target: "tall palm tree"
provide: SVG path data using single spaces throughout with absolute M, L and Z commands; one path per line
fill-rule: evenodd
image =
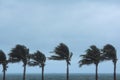
M 86 50 L 86 54 L 85 55 L 81 55 L 82 59 L 79 61 L 79 65 L 81 68 L 82 65 L 86 65 L 95 64 L 96 68 L 95 72 L 96 70 L 95 79 L 98 80 L 98 64 L 100 63 L 101 59 L 101 53 L 99 49 L 94 45 L 93 45 L 91 46 L 90 47 L 90 48 Z
M 19 62 L 22 61 L 23 63 L 23 68 L 24 66 L 23 73 L 23 80 L 25 80 L 26 72 L 26 66 L 28 61 L 29 49 L 27 48 L 23 45 L 18 44 L 15 46 L 16 47 L 12 49 L 11 52 L 10 54 L 9 52 L 9 61 L 13 63 Z
M 69 80 L 69 67 L 71 58 L 73 54 L 69 51 L 69 49 L 64 43 L 60 43 L 57 47 L 56 46 L 53 52 L 54 54 L 55 52 L 55 54 L 48 58 L 51 60 L 65 60 L 67 64 L 67 68 L 66 72 L 67 70 L 66 76 L 66 80 Z
M 103 55 L 105 60 L 112 60 L 114 65 L 114 80 L 116 80 L 116 70 L 117 58 L 116 49 L 110 44 L 108 44 L 103 47 L 103 51 L 104 55 Z
M 3 70 L 3 80 L 5 80 L 6 73 L 7 67 L 7 62 L 5 53 L 1 50 L 0 51 L 0 64 L 2 64 Z
M 30 54 L 30 61 L 28 63 L 29 66 L 38 66 L 42 68 L 42 75 L 41 80 L 44 80 L 44 70 L 46 59 L 46 57 L 42 52 L 38 51 L 33 54 Z

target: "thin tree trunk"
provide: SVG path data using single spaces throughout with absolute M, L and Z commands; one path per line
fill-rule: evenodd
M 116 62 L 114 62 L 114 80 L 116 80 Z
M 5 80 L 6 72 L 6 65 L 3 64 L 3 80 Z
M 25 80 L 26 76 L 26 65 L 24 65 L 23 76 L 23 80 Z
M 44 80 L 44 66 L 42 66 L 42 78 L 40 79 Z
M 67 62 L 67 71 L 66 80 L 69 80 L 69 64 Z
M 98 80 L 98 64 L 96 64 L 96 78 L 95 76 L 96 80 Z

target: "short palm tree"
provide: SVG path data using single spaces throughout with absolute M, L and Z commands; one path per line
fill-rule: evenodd
M 12 49 L 10 54 L 9 55 L 9 61 L 13 63 L 19 62 L 22 61 L 23 63 L 24 70 L 23 71 L 23 80 L 25 80 L 26 72 L 26 66 L 28 61 L 29 49 L 27 48 L 23 45 L 18 44 L 15 46 L 16 47 Z
M 105 60 L 112 60 L 114 65 L 114 80 L 116 80 L 116 70 L 117 58 L 116 49 L 110 44 L 108 44 L 103 47 L 103 51 L 104 55 L 103 55 Z
M 42 68 L 42 75 L 41 80 L 44 80 L 44 70 L 46 59 L 45 55 L 41 52 L 39 51 L 35 52 L 34 54 L 30 54 L 30 61 L 28 63 L 29 66 L 38 66 Z
M 2 64 L 3 68 L 3 80 L 5 80 L 6 73 L 7 67 L 7 62 L 5 53 L 1 50 L 0 51 L 0 64 Z
M 55 53 L 55 55 L 53 55 L 50 57 L 48 58 L 51 60 L 65 60 L 67 64 L 67 69 L 66 80 L 69 80 L 69 67 L 71 58 L 73 54 L 69 51 L 69 49 L 64 43 L 60 43 L 57 47 L 55 47 L 54 51 L 51 53 Z
M 99 49 L 94 45 L 93 45 L 91 46 L 90 47 L 90 48 L 86 50 L 86 54 L 85 55 L 81 55 L 82 59 L 79 61 L 79 65 L 81 68 L 82 65 L 86 65 L 95 64 L 96 68 L 95 72 L 96 71 L 95 79 L 98 80 L 98 64 L 100 63 L 101 59 L 101 53 Z

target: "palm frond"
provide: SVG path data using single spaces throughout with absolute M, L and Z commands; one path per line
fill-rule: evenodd
M 28 64 L 32 66 L 38 66 L 36 65 L 40 66 L 44 66 L 45 64 L 46 58 L 44 54 L 38 50 L 38 52 L 37 50 L 34 54 L 30 54 L 29 56 L 31 61 L 32 60 L 31 62 L 30 60 Z
M 57 47 L 55 47 L 54 51 L 50 52 L 52 53 L 56 53 L 50 57 L 47 58 L 50 60 L 66 60 L 66 61 L 70 66 L 70 61 L 72 57 L 73 53 L 71 53 L 70 54 L 69 49 L 64 43 L 60 43 Z
M 79 61 L 79 66 L 82 67 L 84 65 L 90 65 L 94 63 L 92 60 L 84 59 Z
M 60 43 L 56 48 L 55 46 L 54 53 L 62 57 L 67 58 L 69 57 L 69 49 L 64 43 Z
M 95 45 L 91 45 L 93 46 L 90 46 L 90 48 L 86 50 L 86 54 L 82 55 L 79 56 L 83 58 L 79 61 L 79 66 L 86 65 L 94 64 L 98 64 L 101 60 L 102 57 L 101 56 L 100 48 L 99 50 Z
M 104 46 L 102 52 L 103 50 L 104 58 L 107 60 L 117 60 L 116 48 L 115 50 L 114 46 L 110 45 L 112 44 L 108 44 Z
M 73 53 L 71 52 L 68 60 L 70 61 L 73 55 Z
M 12 58 L 13 60 L 15 60 L 15 63 L 18 60 L 18 61 L 20 60 L 23 61 L 23 63 L 26 63 L 28 59 L 28 55 L 29 55 L 29 49 L 24 46 L 24 45 L 20 45 L 20 44 L 18 44 L 15 46 L 15 48 L 12 48 L 11 53 L 9 53 L 9 57 Z M 18 59 L 16 60 L 16 59 Z M 15 59 L 14 59 L 15 58 Z
M 30 66 L 35 66 L 39 65 L 39 63 L 35 61 L 29 61 L 28 64 Z
M 6 71 L 7 69 L 7 67 L 8 61 L 7 61 L 5 53 L 1 50 L 0 51 L 0 65 L 1 63 L 3 67 L 3 71 Z
M 52 55 L 54 56 L 48 57 L 49 60 L 63 60 L 66 59 L 60 56 L 56 56 Z
M 5 53 L 1 50 L 0 51 L 0 63 L 4 62 L 5 60 L 6 62 L 6 57 Z
M 20 60 L 22 59 L 14 58 L 10 58 L 8 61 L 8 63 L 14 63 L 22 61 Z

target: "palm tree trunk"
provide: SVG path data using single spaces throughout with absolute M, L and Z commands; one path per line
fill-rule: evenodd
M 3 70 L 3 80 L 5 80 L 5 75 L 6 77 L 5 73 L 6 74 L 5 72 L 7 71 Z
M 96 77 L 95 75 L 96 80 L 98 80 L 98 64 L 96 64 Z
M 67 69 L 66 80 L 69 80 L 69 64 L 67 62 Z
M 26 65 L 24 65 L 23 76 L 23 80 L 25 80 L 26 74 Z
M 5 80 L 6 72 L 6 67 L 3 63 L 3 80 Z
M 5 80 L 5 72 L 6 72 L 4 68 L 3 70 L 3 80 Z
M 114 80 L 116 80 L 116 62 L 114 62 Z
M 41 80 L 44 80 L 44 66 L 42 66 L 42 76 Z

